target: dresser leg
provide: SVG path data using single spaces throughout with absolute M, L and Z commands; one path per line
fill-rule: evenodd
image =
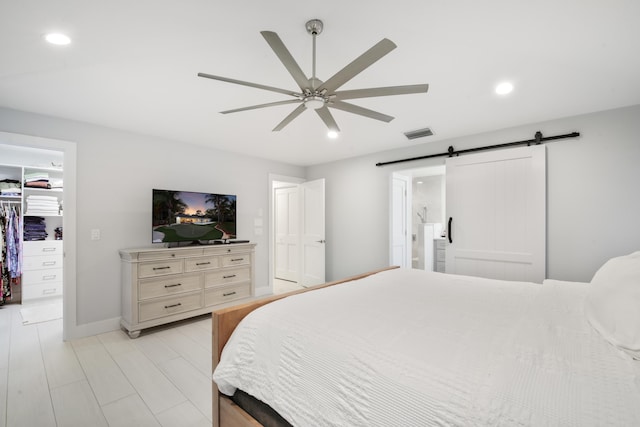
M 128 334 L 131 339 L 135 339 L 139 337 L 141 332 L 140 330 L 135 330 L 137 331 L 128 331 Z

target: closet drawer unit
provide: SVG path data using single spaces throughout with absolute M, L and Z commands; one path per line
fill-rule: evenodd
M 165 298 L 154 299 L 139 303 L 139 321 L 142 322 L 171 315 L 195 310 L 203 307 L 202 295 L 202 291 L 197 291 Z
M 436 250 L 436 262 L 444 262 L 445 260 L 445 251 L 443 250 Z
M 40 241 L 27 241 L 23 242 L 23 257 L 37 256 L 48 255 L 63 255 L 63 242 L 60 240 L 42 240 Z
M 231 268 L 205 273 L 205 287 L 213 287 L 236 282 L 247 281 L 251 279 L 251 271 L 249 267 L 245 267 L 241 268 Z
M 62 268 L 63 266 L 63 257 L 61 253 L 57 255 L 27 256 L 23 257 L 23 271 Z
M 46 298 L 58 296 L 62 296 L 63 292 L 63 283 L 60 281 L 56 282 L 50 283 L 43 283 L 31 284 L 27 286 L 23 286 L 22 293 L 23 300 L 29 300 L 33 299 Z
M 226 267 L 238 265 L 250 265 L 251 261 L 251 254 L 245 253 L 240 254 L 230 254 L 222 256 L 222 267 Z
M 251 285 L 249 281 L 245 283 L 238 284 L 231 286 L 227 286 L 211 288 L 205 290 L 205 305 L 210 306 L 248 297 L 251 297 Z
M 23 271 L 23 289 L 34 284 L 42 283 L 46 283 L 63 282 L 63 268 L 58 268 L 56 269 L 34 270 L 29 270 Z
M 185 271 L 190 272 L 210 269 L 219 268 L 219 257 L 211 256 L 205 257 L 191 258 L 185 259 Z
M 185 292 L 193 291 L 202 289 L 201 279 L 201 275 L 196 274 L 194 275 L 184 275 L 168 276 L 160 278 L 141 279 L 138 284 L 138 299 L 143 300 L 177 294 Z
M 165 260 L 154 262 L 144 262 L 139 264 L 138 269 L 138 277 L 143 278 L 160 276 L 172 274 L 178 274 L 183 272 L 183 260 L 181 259 L 172 260 Z

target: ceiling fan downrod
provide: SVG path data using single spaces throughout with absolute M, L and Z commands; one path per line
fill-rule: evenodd
M 313 92 L 316 88 L 315 85 L 317 80 L 316 77 L 316 36 L 320 34 L 323 29 L 323 25 L 322 21 L 317 19 L 307 21 L 306 26 L 307 32 L 312 35 L 313 40 L 312 49 L 312 77 L 311 82 Z

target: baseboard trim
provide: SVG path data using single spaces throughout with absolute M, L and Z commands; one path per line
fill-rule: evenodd
M 65 331 L 66 338 L 67 340 L 81 338 L 100 334 L 120 329 L 120 316 L 115 318 L 112 318 L 80 325 L 73 325 Z

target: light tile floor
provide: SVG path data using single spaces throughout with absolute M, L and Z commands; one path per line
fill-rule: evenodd
M 132 340 L 122 330 L 65 342 L 62 341 L 62 320 L 58 320 L 24 326 L 20 313 L 20 305 L 10 304 L 0 307 L 0 427 L 92 426 L 211 426 L 211 316 L 207 315 L 144 332 L 138 339 Z
M 168 427 L 211 426 L 211 315 L 206 315 L 144 331 L 139 338 L 131 340 L 124 331 L 114 331 L 94 336 L 63 342 L 62 337 L 62 319 L 23 326 L 19 303 L 0 306 L 0 427 L 29 427 L 157 426 Z M 274 284 L 274 294 L 301 288 L 295 283 L 276 280 Z

